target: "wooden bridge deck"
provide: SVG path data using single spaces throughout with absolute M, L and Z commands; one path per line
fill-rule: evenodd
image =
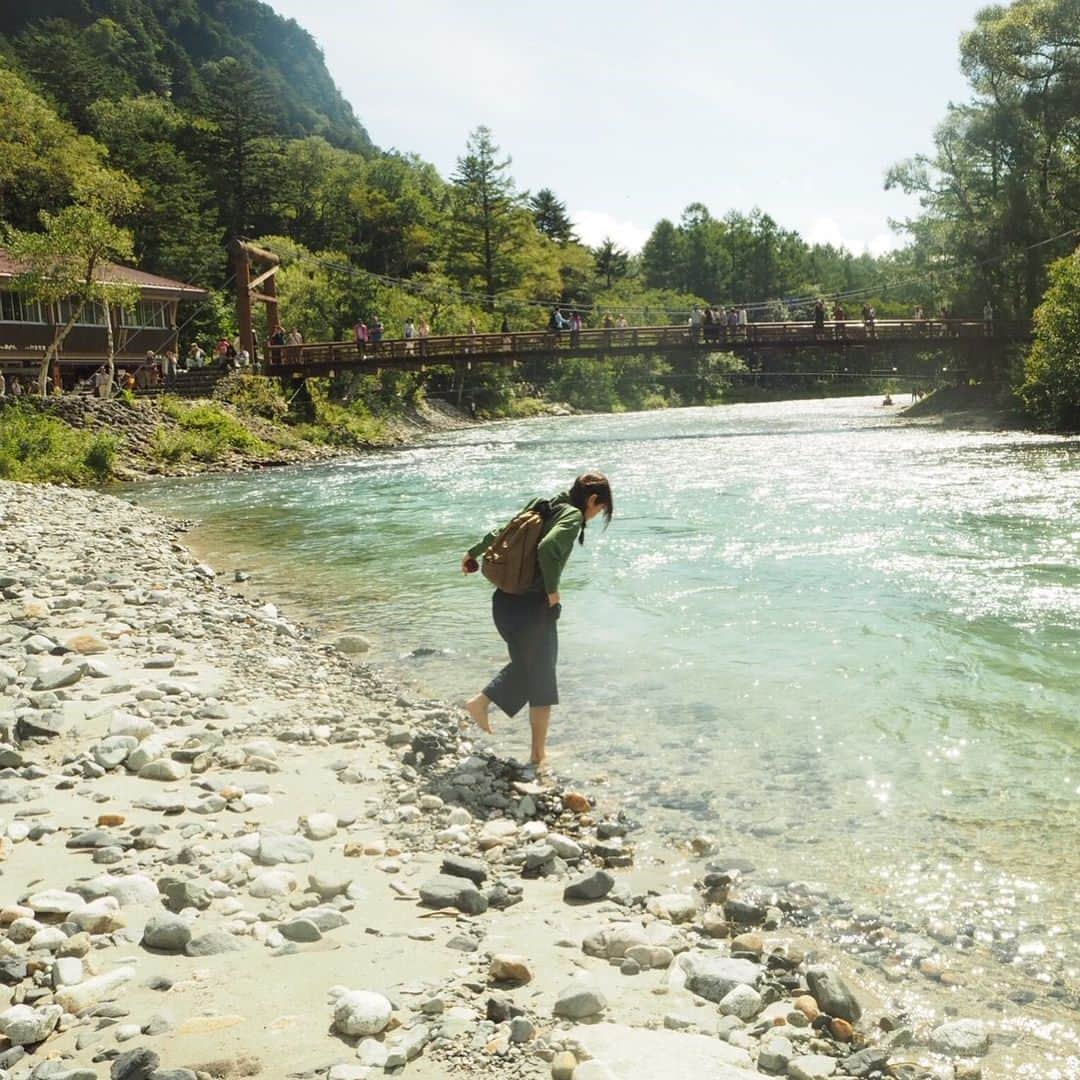
M 683 325 L 513 333 L 466 334 L 385 340 L 362 347 L 353 341 L 313 343 L 296 346 L 272 346 L 268 350 L 267 375 L 317 375 L 352 369 L 414 369 L 429 365 L 470 363 L 509 363 L 530 358 L 603 357 L 651 353 L 665 354 L 723 352 L 746 353 L 854 350 L 874 351 L 900 344 L 942 349 L 969 349 L 980 342 L 990 345 L 1028 342 L 1032 334 L 1031 322 L 943 320 L 877 320 L 872 326 L 853 320 L 843 322 L 826 322 L 821 330 L 812 322 L 751 323 L 745 326 L 692 329 Z

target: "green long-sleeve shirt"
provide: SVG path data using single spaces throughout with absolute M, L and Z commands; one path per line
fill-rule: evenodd
M 583 524 L 583 513 L 570 502 L 568 493 L 564 492 L 550 500 L 552 514 L 546 526 L 546 530 L 539 543 L 537 553 L 539 572 L 528 592 L 558 593 L 561 576 Z M 490 531 L 469 549 L 469 555 L 479 558 L 506 524 Z M 534 499 L 523 509 L 532 509 L 542 500 Z

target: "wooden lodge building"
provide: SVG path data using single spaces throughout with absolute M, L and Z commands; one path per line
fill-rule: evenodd
M 208 293 L 200 288 L 124 266 L 108 263 L 101 271 L 109 279 L 139 286 L 139 301 L 130 309 L 113 309 L 114 358 L 118 368 L 134 369 L 146 361 L 148 351 L 158 355 L 178 348 L 177 311 L 180 301 L 202 300 Z M 30 299 L 4 286 L 19 272 L 19 267 L 0 249 L 0 370 L 7 376 L 36 377 L 44 353 L 53 340 L 58 326 L 63 326 L 71 314 L 67 301 L 47 305 Z M 104 314 L 99 305 L 88 305 L 64 342 L 52 374 L 56 383 L 68 388 L 98 368 L 107 359 L 107 338 Z

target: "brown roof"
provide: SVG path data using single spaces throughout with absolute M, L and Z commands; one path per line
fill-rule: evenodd
M 185 298 L 195 298 L 207 295 L 206 290 L 188 284 L 133 268 L 111 263 L 103 264 L 98 276 L 100 280 L 133 284 L 138 286 L 142 289 L 181 294 Z M 9 278 L 19 273 L 23 268 L 4 251 L 0 249 L 0 279 Z

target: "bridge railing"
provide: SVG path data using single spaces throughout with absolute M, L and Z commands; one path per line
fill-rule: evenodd
M 1029 340 L 1032 326 L 1028 321 L 920 320 L 877 320 L 870 322 L 860 320 L 828 321 L 820 325 L 810 321 L 758 322 L 733 326 L 703 326 L 673 325 L 552 331 L 546 330 L 506 333 L 465 334 L 393 339 L 359 344 L 355 340 L 269 347 L 269 369 L 301 370 L 306 367 L 407 366 L 477 360 L 511 360 L 532 355 L 629 353 L 692 349 L 721 351 L 773 347 L 798 347 L 931 341 L 944 343 L 960 339 Z

